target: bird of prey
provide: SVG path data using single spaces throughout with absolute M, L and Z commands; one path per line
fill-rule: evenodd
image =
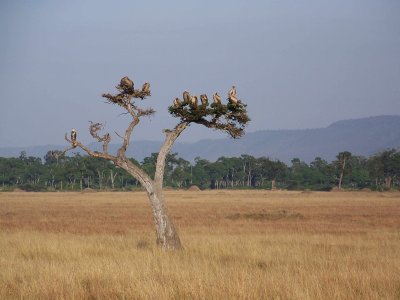
M 236 98 L 236 90 L 235 86 L 232 86 L 232 87 L 229 91 L 228 95 L 231 96 L 235 96 Z
M 217 104 L 221 104 L 221 98 L 218 94 L 217 91 L 213 96 L 214 103 Z
M 237 97 L 233 95 L 229 95 L 229 99 L 228 97 L 230 103 L 234 104 L 238 104 L 239 102 L 240 101 L 236 98 Z
M 179 98 L 176 98 L 173 102 L 175 108 L 179 108 L 181 105 L 181 100 L 180 102 Z
M 120 87 L 124 90 L 126 90 L 130 91 L 134 89 L 134 84 L 132 80 L 131 80 L 126 76 L 122 78 L 120 82 Z
M 71 131 L 71 141 L 73 146 L 76 147 L 76 141 L 77 133 L 75 129 L 73 128 Z
M 206 94 L 202 94 L 201 96 L 200 94 L 200 98 L 202 105 L 207 106 L 208 104 L 208 98 Z
M 197 96 L 192 96 L 191 99 L 190 103 L 193 108 L 197 108 L 198 103 L 198 99 Z
M 239 102 L 239 101 L 236 96 L 236 90 L 235 86 L 231 86 L 233 87 L 229 90 L 228 95 L 229 102 L 233 104 L 238 104 Z
M 142 88 L 142 92 L 144 93 L 148 93 L 150 90 L 150 84 L 147 82 L 143 84 Z
M 183 93 L 183 99 L 185 104 L 189 104 L 191 100 L 191 96 L 190 96 L 189 92 L 185 91 Z

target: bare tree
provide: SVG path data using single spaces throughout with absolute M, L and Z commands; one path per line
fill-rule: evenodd
M 207 95 L 200 95 L 201 103 L 197 102 L 197 96 L 191 96 L 186 90 L 183 94 L 183 101 L 177 98 L 173 101 L 173 105 L 169 107 L 169 113 L 180 120 L 173 129 L 164 129 L 165 140 L 158 153 L 154 180 L 139 166 L 131 162 L 126 156 L 126 151 L 130 143 L 131 136 L 134 129 L 139 123 L 142 117 L 153 115 L 155 111 L 151 108 L 144 109 L 139 107 L 137 102 L 150 96 L 150 83 L 145 83 L 141 89 L 134 89 L 134 82 L 127 77 L 123 77 L 117 87 L 118 94 L 102 94 L 108 103 L 118 105 L 130 115 L 132 119 L 124 134 L 122 144 L 115 155 L 108 153 L 108 146 L 111 140 L 111 135 L 107 133 L 101 136 L 100 131 L 104 128 L 103 124 L 91 122 L 89 130 L 93 138 L 102 143 L 103 152 L 92 150 L 77 140 L 75 130 L 71 135 L 70 139 L 66 133 L 65 138 L 71 145 L 65 152 L 77 147 L 83 149 L 88 155 L 105 159 L 111 161 L 117 166 L 125 170 L 136 179 L 137 179 L 146 191 L 150 201 L 157 238 L 157 244 L 164 249 L 182 249 L 181 241 L 168 213 L 163 192 L 163 181 L 166 158 L 176 140 L 185 129 L 192 123 L 200 124 L 210 128 L 226 131 L 233 138 L 241 137 L 244 133 L 244 128 L 250 120 L 247 114 L 246 107 L 236 96 L 236 91 L 234 87 L 229 91 L 227 104 L 221 103 L 221 97 L 215 92 L 213 104 L 209 105 Z

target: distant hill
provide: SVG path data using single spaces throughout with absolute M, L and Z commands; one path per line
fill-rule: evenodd
M 288 163 L 292 158 L 297 157 L 307 162 L 312 161 L 315 157 L 319 156 L 329 161 L 333 160 L 338 152 L 346 150 L 358 155 L 368 156 L 389 148 L 400 148 L 400 116 L 378 116 L 366 118 L 338 121 L 325 128 L 293 130 L 266 130 L 249 133 L 239 140 L 227 139 L 201 140 L 194 143 L 176 143 L 171 152 L 178 152 L 180 157 L 192 161 L 196 156 L 213 161 L 222 156 L 239 156 L 244 153 L 258 157 L 267 156 L 273 159 L 278 159 Z M 43 157 L 48 150 L 62 149 L 62 146 L 46 145 L 47 146 L 7 148 L 0 148 L 0 157 L 7 157 L 18 156 L 23 149 L 29 156 Z M 127 150 L 127 155 L 134 157 L 140 161 L 153 152 L 157 152 L 162 142 L 154 141 L 136 141 L 133 148 Z M 110 153 L 117 149 L 118 145 L 109 145 Z M 95 147 L 96 143 L 90 146 Z

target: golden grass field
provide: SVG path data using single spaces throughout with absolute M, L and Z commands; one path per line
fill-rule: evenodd
M 170 212 L 181 236 L 185 249 L 177 252 L 165 252 L 156 247 L 149 204 L 144 192 L 84 193 L 0 193 L 0 299 L 400 299 L 400 193 L 350 192 L 325 193 L 321 192 L 249 191 L 205 191 L 199 192 L 169 191 L 166 194 Z

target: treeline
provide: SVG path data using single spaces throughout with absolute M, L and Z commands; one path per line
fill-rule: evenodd
M 188 188 L 194 184 L 202 189 L 241 189 L 246 188 L 304 190 L 304 189 L 328 191 L 333 188 L 387 190 L 400 188 L 400 152 L 393 149 L 388 150 L 367 158 L 354 155 L 347 151 L 339 153 L 334 161 L 328 162 L 318 157 L 312 162 L 308 164 L 297 158 L 293 158 L 290 165 L 264 157 L 256 158 L 247 154 L 232 158 L 220 157 L 217 161 L 213 162 L 200 158 L 196 158 L 194 164 L 179 157 L 176 153 L 168 156 L 165 171 L 165 186 L 177 188 Z M 126 172 L 107 161 L 77 154 L 72 157 L 63 155 L 58 151 L 49 151 L 43 159 L 36 157 L 28 157 L 24 151 L 18 158 L 0 158 L 0 187 L 3 191 L 18 188 L 29 191 L 80 190 L 87 189 L 112 190 L 130 190 L 140 188 L 139 183 Z M 154 175 L 157 153 L 154 153 L 140 162 L 131 159 L 135 164 L 139 165 L 149 173 Z

